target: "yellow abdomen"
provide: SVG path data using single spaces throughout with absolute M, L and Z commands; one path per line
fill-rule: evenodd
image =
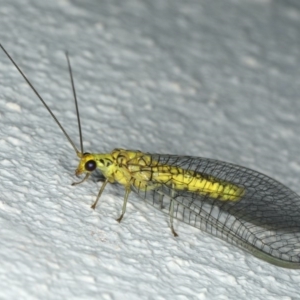
M 194 171 L 186 170 L 180 168 L 167 165 L 161 165 L 152 168 L 153 176 L 154 181 L 157 181 L 172 186 L 176 190 L 184 190 L 197 193 L 208 196 L 212 198 L 218 199 L 224 201 L 237 201 L 242 197 L 244 193 L 244 189 L 237 186 L 231 183 L 216 179 L 212 176 L 203 175 Z

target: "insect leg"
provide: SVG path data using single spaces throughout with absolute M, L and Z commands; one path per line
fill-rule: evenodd
M 174 201 L 175 192 L 173 188 L 171 193 L 170 208 L 170 222 L 171 230 L 174 236 L 174 237 L 178 236 L 178 235 L 174 229 L 173 225 L 174 209 L 174 203 L 175 199 Z M 174 185 L 173 186 L 174 188 Z
M 125 193 L 123 205 L 122 210 L 122 212 L 119 218 L 115 219 L 119 222 L 121 222 L 122 219 L 125 213 L 126 209 L 127 202 L 129 194 L 131 190 L 130 191 L 130 187 L 128 187 L 127 189 L 126 187 Z
M 96 206 L 99 199 L 100 199 L 101 195 L 104 190 L 106 186 L 109 181 L 107 178 L 106 178 L 101 187 L 98 193 L 96 200 L 92 206 L 90 207 L 93 209 L 95 209 Z
M 73 186 L 83 183 L 84 181 L 88 179 L 90 174 L 88 172 L 86 175 L 81 181 L 77 182 L 73 182 L 71 185 Z

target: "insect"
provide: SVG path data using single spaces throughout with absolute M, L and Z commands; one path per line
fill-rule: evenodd
M 84 152 L 78 106 L 70 61 L 67 52 L 66 55 L 76 109 L 80 140 L 80 152 L 44 100 L 1 44 L 1 48 L 40 100 L 64 134 L 75 151 L 80 161 L 75 172 L 77 176 L 85 174 L 82 180 L 71 185 L 82 184 L 96 169 L 100 170 L 105 179 L 92 206 L 95 210 L 98 201 L 108 183 L 119 183 L 124 187 L 125 192 L 121 215 L 116 220 L 120 222 L 125 214 L 128 197 L 132 191 L 156 208 L 169 215 L 171 232 L 177 237 L 173 224 L 173 219 L 177 219 L 220 238 L 249 252 L 253 255 L 272 264 L 282 267 L 294 269 L 300 269 L 300 197 L 287 187 L 275 180 L 256 171 L 233 164 L 207 158 L 143 153 L 139 151 L 119 149 L 115 149 L 110 153 L 90 153 Z

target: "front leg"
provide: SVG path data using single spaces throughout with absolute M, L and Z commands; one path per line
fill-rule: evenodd
M 102 194 L 102 193 L 104 190 L 106 186 L 109 181 L 109 180 L 110 179 L 106 178 L 99 191 L 95 202 L 94 203 L 91 207 L 93 209 L 95 209 L 96 206 L 98 201 L 100 198 Z

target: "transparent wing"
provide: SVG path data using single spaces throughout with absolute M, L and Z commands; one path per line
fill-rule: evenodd
M 208 194 L 191 192 L 187 190 L 175 190 L 168 184 L 158 185 L 155 189 L 141 190 L 133 186 L 131 189 L 153 206 L 169 215 L 171 199 L 174 199 L 174 218 L 207 232 L 242 248 L 253 254 L 253 255 L 278 266 L 289 268 L 300 268 L 300 198 L 296 193 L 277 181 L 256 171 L 236 165 L 220 161 L 205 158 L 154 154 L 147 154 L 160 164 L 173 166 L 211 176 L 217 179 L 229 182 L 245 189 L 245 193 L 239 201 L 223 201 L 211 198 Z

